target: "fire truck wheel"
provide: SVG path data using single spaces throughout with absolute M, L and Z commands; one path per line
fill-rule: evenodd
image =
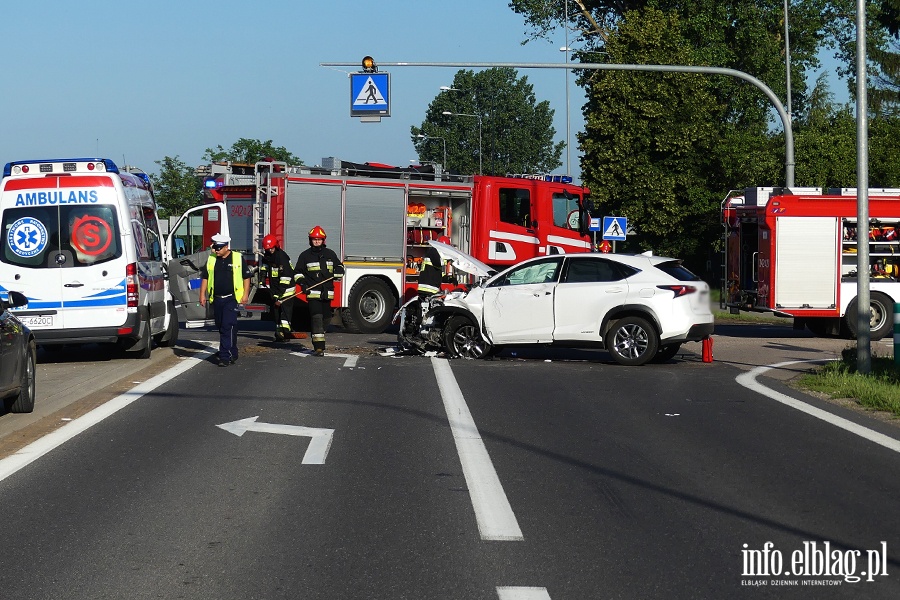
M 341 317 L 345 328 L 349 331 L 356 333 L 380 333 L 384 331 L 390 322 L 392 316 L 391 312 L 396 303 L 396 299 L 387 284 L 377 277 L 364 277 L 355 283 L 351 289 L 349 297 L 349 307 L 341 312 Z
M 492 346 L 482 337 L 478 328 L 469 318 L 457 315 L 450 318 L 447 322 L 444 329 L 444 344 L 451 356 L 469 359 L 478 359 L 488 357 Z
M 646 364 L 656 356 L 659 346 L 659 337 L 655 329 L 646 319 L 635 316 L 627 316 L 613 323 L 606 334 L 605 343 L 606 349 L 617 363 L 627 366 L 637 366 Z
M 893 331 L 893 301 L 883 293 L 873 292 L 870 296 L 870 318 L 871 340 L 875 341 L 883 338 Z M 851 338 L 856 338 L 858 334 L 856 316 L 858 309 L 857 299 L 853 299 L 849 305 L 844 320 L 847 331 Z

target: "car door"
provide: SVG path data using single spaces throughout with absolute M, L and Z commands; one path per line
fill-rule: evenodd
M 199 299 L 201 280 L 201 270 L 206 263 L 209 253 L 202 236 L 205 211 L 218 210 L 220 214 L 224 214 L 225 205 L 220 202 L 191 208 L 180 217 L 166 239 L 167 265 L 170 292 L 179 304 L 179 319 L 186 323 L 186 328 L 197 328 L 212 322 L 208 304 L 204 306 L 199 305 Z M 221 233 L 229 234 L 227 220 L 221 220 Z
M 597 342 L 602 341 L 600 326 L 606 314 L 612 309 L 625 303 L 628 296 L 629 285 L 626 278 L 636 271 L 626 265 L 590 254 L 568 258 L 561 282 L 555 288 L 555 328 L 553 334 L 554 341 L 568 340 Z
M 552 341 L 554 326 L 554 291 L 562 263 L 561 256 L 530 261 L 511 269 L 490 284 L 485 290 L 483 298 L 483 322 L 485 329 L 493 344 L 540 343 Z
M 23 333 L 21 325 L 12 317 L 5 300 L 0 299 L 0 397 L 6 397 L 18 384 L 18 358 L 20 351 L 21 340 Z

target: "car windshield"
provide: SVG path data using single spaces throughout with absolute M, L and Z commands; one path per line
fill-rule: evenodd
M 662 263 L 656 265 L 656 268 L 674 277 L 680 281 L 699 281 L 701 278 L 696 275 L 683 266 L 681 262 L 676 260 Z

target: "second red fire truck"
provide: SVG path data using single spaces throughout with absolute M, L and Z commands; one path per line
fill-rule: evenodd
M 308 246 L 308 230 L 319 224 L 328 234 L 327 243 L 344 261 L 346 272 L 333 303 L 348 330 L 367 333 L 384 331 L 392 318 L 394 309 L 415 292 L 419 268 L 429 241 L 447 235 L 456 247 L 496 269 L 539 255 L 591 250 L 588 234 L 587 190 L 564 181 L 558 176 L 461 176 L 419 169 L 325 159 L 322 167 L 292 166 L 277 162 L 261 162 L 254 165 L 215 163 L 201 169 L 207 201 L 225 203 L 233 249 L 249 254 L 259 254 L 262 237 L 270 233 L 280 240 L 282 248 L 294 259 Z M 253 301 L 265 302 L 262 293 Z
M 734 311 L 766 311 L 793 318 L 795 328 L 805 327 L 817 335 L 842 335 L 855 338 L 858 332 L 857 317 L 858 231 L 856 194 L 854 189 L 831 190 L 826 195 L 818 188 L 749 188 L 730 193 L 722 203 L 722 221 L 725 228 L 725 254 L 722 298 L 724 305 Z M 870 318 L 871 340 L 881 339 L 892 331 L 894 303 L 900 302 L 900 189 L 871 189 L 869 193 L 869 223 L 863 225 L 862 239 L 868 239 L 869 264 L 863 265 L 870 274 Z

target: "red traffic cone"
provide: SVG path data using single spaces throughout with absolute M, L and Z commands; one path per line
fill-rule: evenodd
M 713 340 L 711 336 L 702 340 L 702 362 L 707 363 L 713 363 Z

